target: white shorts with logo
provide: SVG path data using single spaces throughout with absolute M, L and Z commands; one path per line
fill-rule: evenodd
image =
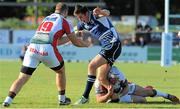
M 36 68 L 40 62 L 41 62 L 46 65 L 46 66 L 51 68 L 59 66 L 61 61 L 63 61 L 62 57 L 58 51 L 59 50 L 55 47 L 54 47 L 50 44 L 30 44 L 28 47 L 27 51 L 26 51 L 23 63 L 23 67 L 24 66 L 32 68 Z

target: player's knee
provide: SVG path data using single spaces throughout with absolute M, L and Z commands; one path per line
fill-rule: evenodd
M 154 94 L 152 89 L 145 89 L 143 93 L 143 97 L 147 97 L 155 95 Z
M 103 76 L 98 76 L 98 79 L 100 82 L 101 83 L 105 81 L 106 81 L 107 78 Z
M 141 97 L 143 98 L 139 99 L 139 103 L 146 103 L 147 101 L 145 97 Z

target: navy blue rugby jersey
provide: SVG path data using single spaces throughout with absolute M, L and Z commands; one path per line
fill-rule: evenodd
M 105 47 L 111 45 L 115 42 L 119 42 L 120 40 L 119 34 L 117 32 L 111 22 L 107 17 L 105 17 L 95 18 L 97 17 L 93 15 L 92 12 L 89 12 L 89 16 L 90 22 L 86 23 L 81 21 L 79 22 L 78 23 L 77 28 L 78 30 L 82 30 L 84 29 L 89 31 L 92 35 L 92 36 L 98 40 L 99 40 L 100 43 L 102 47 Z

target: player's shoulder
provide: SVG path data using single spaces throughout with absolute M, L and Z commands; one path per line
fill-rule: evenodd
M 44 18 L 44 21 L 50 21 L 54 22 L 60 19 L 61 17 L 59 14 L 53 13 L 49 15 Z
M 63 17 L 62 20 L 63 25 L 68 25 L 72 27 L 73 29 L 73 25 L 71 21 Z
M 55 17 L 61 17 L 61 15 L 56 13 L 53 13 L 48 16 Z

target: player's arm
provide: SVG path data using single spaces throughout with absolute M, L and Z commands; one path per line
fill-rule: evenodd
M 112 97 L 107 93 L 108 94 L 98 94 L 96 95 L 96 99 L 97 103 L 103 103 L 107 101 Z
M 108 88 L 108 92 L 106 93 L 96 94 L 96 100 L 98 103 L 102 103 L 107 101 L 111 98 L 113 94 L 113 90 L 112 86 L 109 86 Z
M 98 7 L 97 7 L 93 10 L 93 14 L 98 17 L 110 16 L 108 15 L 110 15 L 110 11 L 106 9 L 102 9 Z
M 74 32 L 67 35 L 67 36 L 72 43 L 74 45 L 80 47 L 88 47 L 92 44 L 90 42 L 86 40 L 87 41 L 84 41 L 76 37 L 75 33 Z
M 70 41 L 68 37 L 66 36 L 63 37 L 58 40 L 58 45 L 62 45 Z
M 58 45 L 61 45 L 71 41 L 73 45 L 80 47 L 88 47 L 92 44 L 88 41 L 84 41 L 79 38 L 77 38 L 77 35 L 79 34 L 75 34 L 74 32 L 69 34 L 65 37 L 63 37 L 59 40 L 58 41 Z
M 178 33 L 178 37 L 180 38 L 180 30 Z
M 63 22 L 62 27 L 68 38 L 72 43 L 74 45 L 80 47 L 89 47 L 91 45 L 89 41 L 84 41 L 80 39 L 79 39 L 75 36 L 78 35 L 74 33 L 74 30 L 71 24 L 65 19 L 63 19 Z M 59 42 L 58 45 L 60 44 Z

